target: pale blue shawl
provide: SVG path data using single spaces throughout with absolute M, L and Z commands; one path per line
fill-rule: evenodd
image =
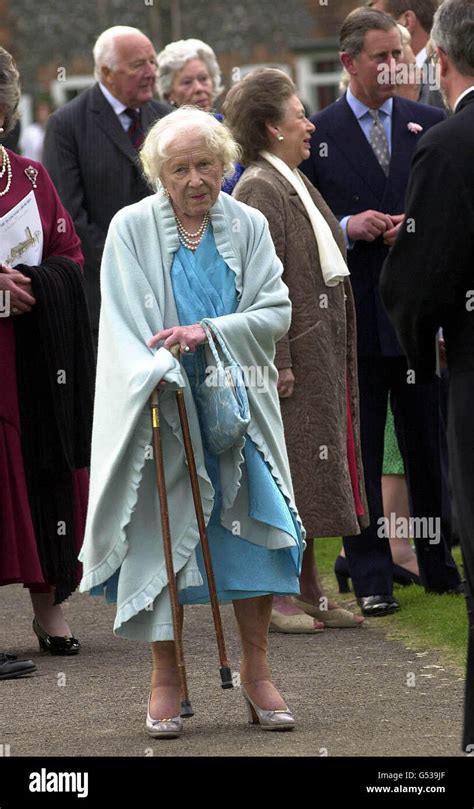
M 162 377 L 186 384 L 185 375 L 174 361 L 170 364 L 168 351 L 151 351 L 146 344 L 154 333 L 179 323 L 171 284 L 170 267 L 179 243 L 173 211 L 165 197 L 158 193 L 120 211 L 113 219 L 108 232 L 101 271 L 102 309 L 101 313 L 92 448 L 90 498 L 84 545 L 80 556 L 85 570 L 80 589 L 84 592 L 107 580 L 121 567 L 115 632 L 152 641 L 169 637 L 169 609 L 166 586 L 167 580 L 162 548 L 158 498 L 154 486 L 154 467 L 150 458 L 151 430 L 147 399 Z M 276 341 L 289 330 L 291 305 L 265 217 L 258 211 L 221 193 L 210 213 L 217 249 L 234 274 L 239 301 L 236 313 L 206 320 L 227 344 L 241 366 L 268 368 L 269 386 L 248 388 L 251 416 L 248 433 L 270 466 L 275 479 L 297 520 L 276 386 L 277 372 L 273 362 Z M 160 397 L 162 430 L 175 568 L 180 589 L 202 583 L 193 550 L 199 542 L 172 383 Z M 242 453 L 242 444 L 221 456 L 220 465 L 223 502 L 221 521 L 230 531 L 238 521 L 243 535 L 268 548 L 288 547 L 294 541 L 284 532 L 249 517 L 247 481 Z M 206 523 L 213 509 L 213 489 L 205 468 L 201 437 L 193 398 L 187 385 L 185 394 Z M 152 627 L 146 612 L 153 612 Z M 126 623 L 136 629 L 127 632 Z

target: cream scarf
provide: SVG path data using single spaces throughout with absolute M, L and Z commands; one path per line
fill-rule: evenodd
M 332 287 L 343 281 L 344 277 L 350 274 L 346 264 L 329 226 L 315 204 L 298 170 L 292 170 L 285 162 L 275 155 L 263 150 L 259 154 L 276 169 L 290 184 L 294 188 L 306 210 L 312 226 L 318 250 L 323 278 L 326 285 Z

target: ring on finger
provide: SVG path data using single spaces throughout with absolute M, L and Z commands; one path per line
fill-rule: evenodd
M 11 311 L 12 315 L 16 315 L 19 314 L 19 309 L 17 307 L 13 306 L 11 309 Z
M 186 354 L 187 353 L 190 351 L 190 347 L 186 344 L 183 348 L 183 350 Z

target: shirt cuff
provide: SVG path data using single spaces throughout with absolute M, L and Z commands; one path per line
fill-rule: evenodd
M 346 249 L 349 250 L 354 247 L 355 242 L 349 238 L 347 231 L 347 223 L 351 216 L 346 216 L 341 219 L 339 223 L 343 231 L 344 238 Z

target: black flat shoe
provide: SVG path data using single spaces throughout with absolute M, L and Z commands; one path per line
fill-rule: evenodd
M 0 653 L 0 680 L 7 679 L 14 679 L 22 677 L 36 671 L 36 665 L 30 660 L 18 660 L 15 655 Z
M 389 594 L 377 594 L 358 598 L 357 601 L 362 611 L 363 615 L 370 617 L 377 617 L 391 614 L 400 609 L 399 603 Z
M 77 655 L 81 647 L 80 642 L 73 637 L 50 636 L 44 631 L 35 618 L 33 621 L 33 630 L 38 638 L 40 649 L 54 655 Z

